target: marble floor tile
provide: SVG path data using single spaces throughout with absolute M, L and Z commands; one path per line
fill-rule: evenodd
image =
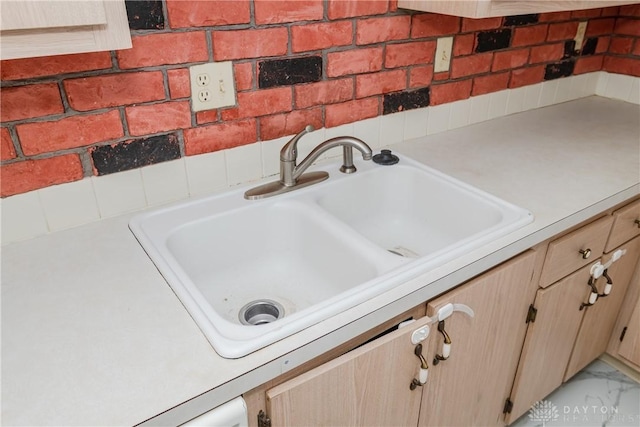
M 549 395 L 511 425 L 513 427 L 532 427 L 536 426 L 553 427 L 563 427 L 567 426 L 578 427 L 600 426 L 623 427 L 640 427 L 640 385 L 636 382 L 602 361 L 596 360 L 555 391 Z

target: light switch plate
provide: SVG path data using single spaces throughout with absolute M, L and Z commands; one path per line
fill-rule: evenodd
M 192 66 L 189 68 L 190 72 L 190 78 L 192 110 L 196 112 L 236 105 L 236 101 L 232 61 L 226 61 L 224 62 L 214 62 Z
M 450 67 L 450 63 L 452 51 L 453 41 L 453 37 L 442 37 L 437 39 L 437 44 L 434 63 L 434 72 L 441 72 L 448 71 Z
M 574 39 L 575 41 L 575 51 L 579 53 L 582 49 L 582 47 L 584 40 L 588 21 L 583 21 L 578 24 L 578 28 L 576 32 L 576 35 Z

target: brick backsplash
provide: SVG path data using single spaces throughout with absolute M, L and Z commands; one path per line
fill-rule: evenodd
M 322 56 L 310 56 L 300 58 L 282 59 L 266 60 L 258 63 L 258 86 L 260 89 L 278 86 L 288 86 L 298 84 L 316 82 L 320 81 L 322 77 Z
M 33 171 L 44 180 L 40 189 L 4 198 L 0 202 L 2 213 L 2 244 L 9 243 L 166 203 L 232 189 L 236 184 L 256 186 L 254 181 L 262 178 L 273 180 L 279 171 L 278 153 L 290 136 L 268 139 L 270 134 L 281 129 L 298 129 L 310 122 L 318 129 L 301 140 L 299 156 L 304 157 L 322 140 L 341 135 L 352 135 L 367 141 L 374 151 L 407 140 L 417 138 L 428 139 L 430 135 L 517 113 L 585 97 L 595 94 L 640 105 L 640 78 L 632 76 L 597 71 L 543 82 L 514 89 L 501 90 L 445 104 L 420 107 L 429 103 L 430 87 L 384 95 L 385 107 L 398 111 L 332 127 L 321 128 L 324 108 L 320 106 L 295 111 L 287 115 L 272 115 L 260 128 L 261 141 L 257 143 L 243 143 L 255 139 L 255 119 L 244 120 L 237 123 L 203 127 L 184 131 L 185 136 L 192 139 L 189 147 L 203 151 L 201 155 L 180 156 L 179 132 L 123 141 L 116 144 L 98 145 L 91 151 L 98 175 L 80 179 L 70 176 L 70 182 L 59 185 L 45 180 L 52 175 L 45 170 L 31 169 L 47 167 L 72 173 L 82 173 L 82 167 L 75 156 L 55 156 L 38 163 L 28 161 L 20 162 L 26 180 L 17 179 L 10 182 L 13 186 L 31 183 Z M 242 145 L 222 150 L 210 145 L 230 135 Z M 332 149 L 322 161 L 337 162 L 341 151 Z M 503 74 L 488 74 L 485 79 L 502 78 Z M 337 103 L 328 107 L 344 108 L 344 103 Z M 210 138 L 216 130 L 221 138 Z M 337 164 L 323 166 L 337 169 Z
M 129 25 L 129 29 L 135 30 L 163 29 L 165 20 L 163 10 L 163 0 L 148 0 L 142 1 L 126 0 L 126 6 Z
M 91 158 L 97 175 L 103 175 L 138 168 L 165 161 L 174 160 L 180 158 L 180 149 L 177 136 L 174 134 L 167 134 L 125 142 L 118 144 L 96 146 L 90 149 Z
M 272 140 L 295 133 L 306 125 L 330 128 L 402 111 L 451 103 L 472 97 L 595 71 L 640 76 L 640 5 L 481 19 L 470 19 L 398 9 L 395 0 L 358 1 L 349 0 L 268 1 L 262 0 L 213 1 L 154 0 L 126 2 L 134 48 L 128 50 L 0 61 L 1 195 L 5 197 L 59 184 L 177 159 Z M 189 66 L 208 61 L 233 61 L 238 106 L 195 113 L 190 110 Z M 449 72 L 433 74 L 436 39 L 441 36 L 454 36 L 453 55 Z M 576 47 L 573 40 L 579 21 L 588 21 L 584 45 Z

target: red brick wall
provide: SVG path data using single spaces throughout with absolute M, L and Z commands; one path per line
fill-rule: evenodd
M 604 59 L 602 70 L 614 73 L 630 75 L 640 77 L 640 4 L 635 4 L 621 7 L 609 42 L 608 53 Z
M 398 10 L 394 0 L 356 1 L 335 0 L 281 1 L 255 0 L 213 1 L 156 0 L 127 3 L 134 47 L 128 50 L 1 61 L 1 197 L 95 175 L 101 175 L 195 154 L 214 151 L 296 133 L 308 122 L 317 127 L 331 127 L 383 114 L 455 101 L 486 93 L 533 84 L 550 79 L 600 70 L 640 76 L 640 5 L 633 6 L 478 20 Z M 239 106 L 192 114 L 189 104 L 189 64 L 233 60 Z M 454 51 L 450 72 L 433 74 L 433 64 L 437 36 L 454 36 Z M 576 55 L 572 42 L 579 21 L 588 20 L 585 42 Z

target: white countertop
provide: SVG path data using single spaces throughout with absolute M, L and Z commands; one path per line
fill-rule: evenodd
M 229 360 L 217 355 L 130 232 L 126 215 L 2 247 L 2 424 L 8 425 L 134 425 L 164 412 L 147 424 L 176 424 L 228 400 L 309 359 L 395 315 L 434 296 L 549 237 L 635 195 L 640 194 L 640 106 L 594 97 L 530 111 L 394 145 L 393 149 L 533 212 L 535 222 L 362 304 L 241 359 Z

